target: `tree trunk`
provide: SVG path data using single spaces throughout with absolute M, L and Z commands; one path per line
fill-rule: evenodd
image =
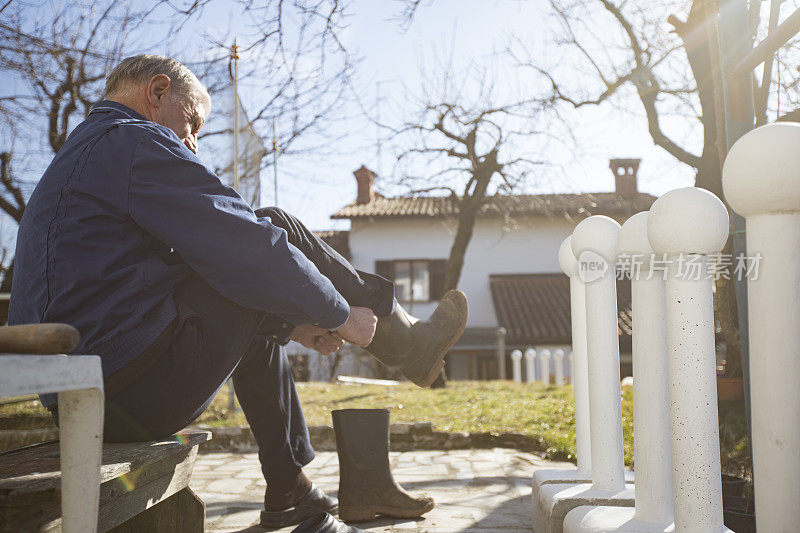
M 456 233 L 447 262 L 444 286 L 445 291 L 457 288 L 464 263 L 465 254 L 472 237 L 477 216 L 484 201 L 487 189 L 495 170 L 494 166 L 483 165 L 474 171 L 475 187 L 471 195 L 466 194 L 459 204 L 458 223 Z
M 10 293 L 13 279 L 14 261 L 13 257 L 8 266 L 3 271 L 4 276 L 3 277 L 2 282 L 0 282 L 0 292 L 6 293 Z
M 492 177 L 496 171 L 500 170 L 496 163 L 495 155 L 491 155 L 486 157 L 489 161 L 473 170 L 473 177 L 475 181 L 475 186 L 471 195 L 466 190 L 463 198 L 459 204 L 457 229 L 447 262 L 444 285 L 444 292 L 457 288 L 464 263 L 465 254 L 472 237 L 477 216 L 484 201 L 487 189 Z M 444 369 L 430 387 L 434 389 L 447 387 Z
M 695 0 L 685 23 L 678 21 L 676 17 L 670 17 L 670 22 L 683 42 L 687 57 L 696 85 L 701 108 L 704 139 L 702 152 L 699 163 L 696 167 L 695 185 L 710 191 L 723 199 L 720 150 L 725 148 L 719 145 L 725 142 L 724 119 L 719 115 L 718 100 L 720 96 L 721 87 L 717 87 L 715 65 L 721 60 L 717 44 L 712 38 L 714 31 L 708 31 L 707 24 L 713 24 L 716 14 L 711 3 Z M 741 347 L 737 316 L 737 301 L 735 291 L 735 283 L 723 277 L 716 282 L 717 288 L 714 304 L 716 319 L 726 343 L 726 376 L 741 375 L 740 351 Z M 732 246 L 730 242 L 723 251 L 724 255 L 732 253 Z M 728 276 L 733 275 L 729 268 Z
M 474 226 L 477 215 L 477 208 L 464 204 L 473 203 L 467 200 L 463 200 L 459 209 L 458 222 L 456 233 L 447 262 L 446 269 L 444 287 L 445 292 L 449 290 L 457 288 L 463 268 L 465 253 L 473 234 Z
M 681 23 L 676 17 L 671 17 L 670 22 L 683 43 L 689 65 L 695 80 L 701 109 L 701 120 L 703 127 L 703 147 L 700 159 L 700 164 L 696 166 L 696 186 L 707 189 L 722 199 L 721 168 L 717 141 L 724 138 L 724 133 L 718 137 L 719 124 L 716 105 L 714 75 L 714 58 L 711 53 L 712 47 L 705 25 L 713 22 L 714 11 L 707 2 L 695 0 L 692 5 L 689 15 L 685 23 Z

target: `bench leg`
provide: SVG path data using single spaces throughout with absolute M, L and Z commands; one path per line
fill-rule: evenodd
M 109 531 L 108 533 L 200 533 L 204 533 L 205 504 L 190 488 L 186 487 L 169 497 Z
M 104 404 L 102 391 L 95 388 L 60 392 L 58 396 L 60 435 L 60 461 L 62 474 L 61 485 L 62 529 L 64 533 L 77 533 L 96 532 L 97 526 L 101 473 L 103 422 Z

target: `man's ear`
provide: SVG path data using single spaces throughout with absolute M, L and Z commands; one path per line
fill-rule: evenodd
M 171 80 L 166 74 L 157 74 L 151 78 L 146 87 L 146 96 L 149 104 L 154 107 L 160 107 L 161 105 L 160 99 L 167 94 L 171 86 Z

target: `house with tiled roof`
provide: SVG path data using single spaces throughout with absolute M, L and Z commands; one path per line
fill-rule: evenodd
M 637 212 L 648 210 L 656 197 L 637 191 L 638 159 L 612 159 L 610 165 L 615 177 L 615 190 L 611 192 L 495 196 L 487 199 L 480 211 L 466 255 L 459 285 L 469 298 L 470 314 L 466 332 L 448 355 L 446 370 L 449 379 L 491 379 L 511 376 L 510 352 L 515 349 L 561 348 L 568 352 L 571 345 L 569 282 L 558 266 L 557 253 L 561 243 L 582 219 L 595 214 L 607 215 L 621 222 Z M 383 197 L 374 191 L 375 174 L 364 166 L 354 172 L 357 188 L 356 200 L 338 210 L 331 218 L 350 220 L 350 232 L 337 232 L 335 249 L 346 249 L 349 259 L 356 268 L 376 272 L 395 281 L 398 300 L 412 315 L 426 317 L 433 311 L 443 291 L 444 270 L 456 230 L 457 206 L 448 196 Z M 618 293 L 622 375 L 630 375 L 630 288 L 621 282 Z M 505 362 L 498 355 L 498 344 L 504 344 Z

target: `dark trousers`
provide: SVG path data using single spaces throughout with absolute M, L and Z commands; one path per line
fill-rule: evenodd
M 174 294 L 179 316 L 155 343 L 154 348 L 162 352 L 145 371 L 129 384 L 106 399 L 105 438 L 109 441 L 147 440 L 167 437 L 189 424 L 204 411 L 225 381 L 232 375 L 236 394 L 259 447 L 259 456 L 266 482 L 287 478 L 313 459 L 314 454 L 284 347 L 273 342 L 269 325 L 277 323 L 274 318 L 257 311 L 239 306 L 219 294 L 195 274 L 179 286 Z M 289 241 L 303 252 L 333 284 L 352 306 L 370 307 L 377 316 L 389 315 L 395 305 L 393 284 L 384 278 L 357 270 L 294 217 L 277 208 L 264 208 L 256 212 L 259 217 L 269 216 L 275 225 L 287 231 Z

